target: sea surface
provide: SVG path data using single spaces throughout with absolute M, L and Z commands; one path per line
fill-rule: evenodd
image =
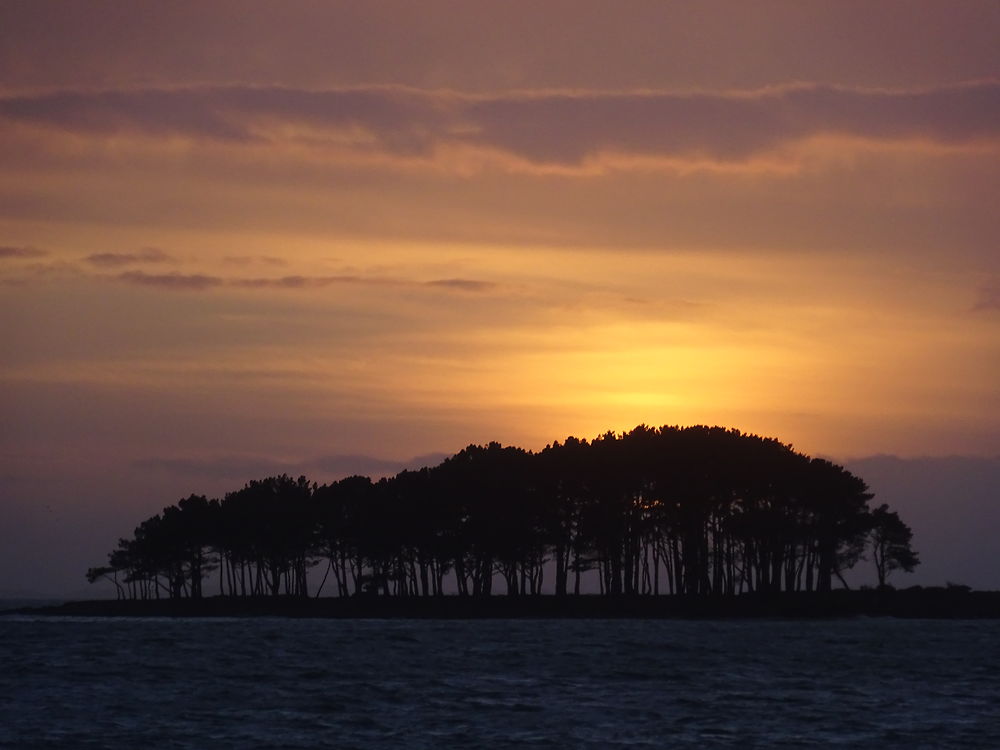
M 235 619 L 123 619 L 52 618 L 0 615 L 0 747 L 7 748 L 574 748 L 654 747 L 659 748 L 1000 748 L 1000 622 L 858 619 L 821 621 L 503 620 L 478 621 Z

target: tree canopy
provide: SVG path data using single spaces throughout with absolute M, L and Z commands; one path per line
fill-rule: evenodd
M 900 518 L 896 512 L 891 512 L 886 504 L 882 504 L 871 513 L 871 545 L 873 558 L 876 568 L 879 586 L 884 587 L 891 572 L 901 569 L 905 572 L 911 572 L 919 562 L 918 555 L 911 549 L 912 531 Z
M 206 578 L 217 572 L 218 593 L 231 596 L 321 595 L 439 596 L 451 591 L 461 596 L 538 595 L 547 587 L 558 596 L 581 592 L 581 581 L 588 575 L 602 594 L 667 594 L 732 596 L 747 592 L 826 591 L 871 548 L 880 585 L 893 569 L 911 570 L 920 561 L 910 547 L 912 533 L 886 505 L 870 510 L 872 496 L 863 480 L 831 462 L 805 455 L 778 441 L 719 427 L 639 427 L 623 434 L 607 433 L 591 441 L 571 437 L 534 452 L 495 443 L 471 445 L 436 466 L 381 479 L 353 476 L 320 486 L 284 475 L 253 481 L 217 500 L 193 494 L 143 522 L 109 554 L 107 565 L 87 570 L 87 580 L 110 579 L 122 598 L 202 597 Z M 319 584 L 310 592 L 309 569 L 322 565 Z

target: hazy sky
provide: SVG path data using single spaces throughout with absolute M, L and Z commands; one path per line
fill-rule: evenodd
M 996 501 L 1000 440 L 1000 4 L 994 2 L 419 2 L 241 2 L 0 2 L 0 590 L 69 591 L 135 523 L 189 492 L 221 493 L 267 471 L 300 469 L 317 479 L 394 470 L 404 461 L 494 439 L 534 449 L 571 434 L 586 437 L 639 424 L 721 424 L 777 437 L 807 452 L 844 460 L 876 454 L 937 458 L 918 467 L 987 466 L 969 492 L 991 509 Z M 882 492 L 907 504 L 900 483 L 884 472 Z M 950 573 L 946 562 L 924 574 L 939 582 Z

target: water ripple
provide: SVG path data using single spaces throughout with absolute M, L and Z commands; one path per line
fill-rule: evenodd
M 549 621 L 426 621 L 231 619 L 57 619 L 0 617 L 0 747 L 79 748 L 159 747 L 172 748 L 442 748 L 490 747 L 585 748 L 690 747 L 1000 748 L 1000 630 L 991 622 L 864 619 L 827 622 Z

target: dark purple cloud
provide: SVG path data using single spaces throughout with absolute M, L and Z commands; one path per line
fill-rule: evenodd
M 575 163 L 594 153 L 610 150 L 663 156 L 697 154 L 725 160 L 739 160 L 791 140 L 827 133 L 889 140 L 916 137 L 945 142 L 961 142 L 1000 135 L 1000 82 L 983 83 L 914 92 L 891 92 L 847 89 L 829 86 L 796 86 L 743 94 L 678 94 L 656 93 L 622 94 L 556 94 L 539 97 L 498 97 L 471 103 L 468 109 L 480 131 L 473 139 L 538 162 Z
M 0 246 L 0 259 L 18 259 L 23 258 L 27 259 L 43 257 L 47 255 L 45 251 L 30 247 L 8 246 Z
M 482 292 L 494 289 L 497 285 L 492 282 L 477 280 L 458 278 L 449 278 L 429 281 L 425 283 L 425 286 L 444 288 L 470 292 Z
M 316 130 L 356 129 L 368 135 L 352 148 L 407 155 L 426 154 L 442 144 L 465 144 L 496 149 L 535 163 L 572 165 L 603 151 L 660 156 L 695 155 L 724 160 L 744 159 L 788 141 L 824 133 L 886 140 L 921 138 L 943 143 L 959 143 L 1000 137 L 1000 81 L 985 81 L 928 89 L 891 91 L 818 85 L 801 85 L 734 93 L 604 92 L 560 92 L 477 96 L 391 87 L 313 91 L 289 88 L 236 86 L 103 92 L 64 92 L 0 98 L 0 118 L 85 133 L 110 134 L 125 132 L 251 142 L 279 138 L 277 125 L 302 124 Z
M 289 275 L 284 277 L 270 278 L 236 279 L 230 280 L 229 284 L 236 287 L 252 289 L 307 289 L 322 288 L 333 285 L 342 284 L 373 283 L 392 283 L 373 279 L 367 279 L 357 276 L 350 275 L 316 276 Z
M 976 311 L 1000 311 L 1000 277 L 996 277 L 987 282 L 979 289 L 978 298 L 973 309 Z
M 221 277 L 199 274 L 182 274 L 178 273 L 160 274 L 150 274 L 140 271 L 128 271 L 117 275 L 118 279 L 139 285 L 179 291 L 186 290 L 199 291 L 222 285 L 224 281 Z
M 233 86 L 93 92 L 64 91 L 41 95 L 0 99 L 0 116 L 16 121 L 48 125 L 73 132 L 100 133 L 138 132 L 153 135 L 184 135 L 228 141 L 257 141 L 263 137 L 259 131 L 271 124 L 292 122 L 330 128 L 359 126 L 376 133 L 383 148 L 395 152 L 423 151 L 432 143 L 435 134 L 446 130 L 447 122 L 438 113 L 442 100 L 440 96 L 402 89 L 365 89 L 310 91 L 290 88 Z
M 488 291 L 496 287 L 496 283 L 479 280 L 458 278 L 442 279 L 419 283 L 401 279 L 343 275 L 317 276 L 289 275 L 273 278 L 231 279 L 226 282 L 230 286 L 248 289 L 317 289 L 337 285 L 348 285 L 405 286 L 414 285 L 470 292 Z
M 241 289 L 258 290 L 268 289 L 289 290 L 301 290 L 320 289 L 337 285 L 414 286 L 427 287 L 468 292 L 481 292 L 490 290 L 496 287 L 494 283 L 480 280 L 456 278 L 417 282 L 399 279 L 343 275 L 317 276 L 292 275 L 270 278 L 229 278 L 211 275 L 170 273 L 166 274 L 152 274 L 136 270 L 119 273 L 114 278 L 134 284 L 178 291 L 201 290 L 225 286 Z
M 84 258 L 87 262 L 100 267 L 118 267 L 127 265 L 147 263 L 162 263 L 171 262 L 175 259 L 160 248 L 148 247 L 133 252 L 121 253 L 102 253 L 92 254 Z

